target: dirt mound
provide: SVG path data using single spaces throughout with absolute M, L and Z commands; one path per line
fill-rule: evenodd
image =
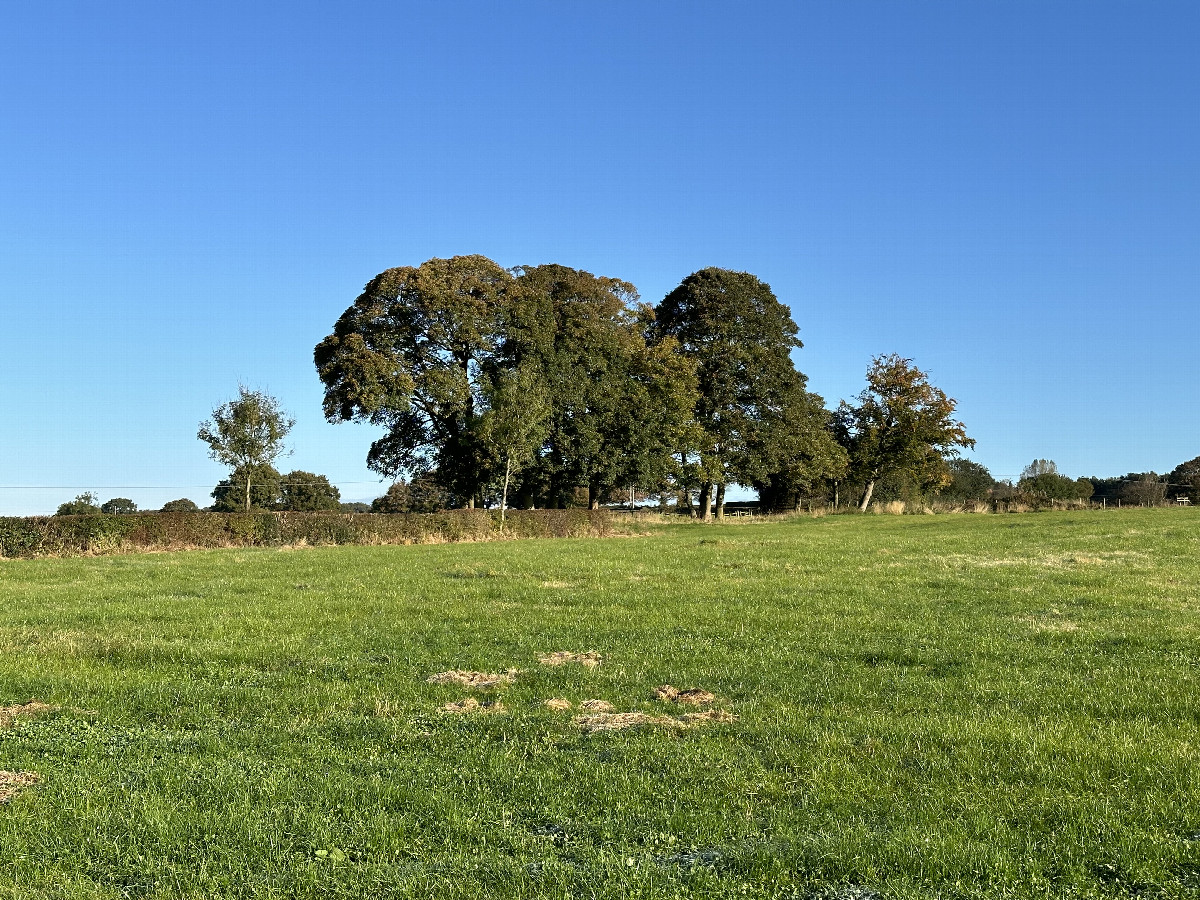
M 19 718 L 25 718 L 49 712 L 56 711 L 59 707 L 32 700 L 26 703 L 0 707 L 0 727 L 8 726 Z
M 543 705 L 550 709 L 557 711 L 563 711 L 571 709 L 572 705 L 570 701 L 564 698 L 552 698 L 544 701 Z
M 488 673 L 475 671 L 453 670 L 432 675 L 426 679 L 427 683 L 434 684 L 455 684 L 478 690 L 488 689 L 513 682 L 518 671 L 513 668 L 503 673 Z
M 12 799 L 22 788 L 35 784 L 41 779 L 36 773 L 27 772 L 0 771 L 0 803 L 5 803 Z
M 580 707 L 588 711 L 597 713 L 608 712 L 612 712 L 614 708 L 613 704 L 605 700 L 599 699 L 589 699 L 581 702 Z
M 687 689 L 682 691 L 668 684 L 664 684 L 655 689 L 654 694 L 655 699 L 665 702 L 671 702 L 686 705 L 705 705 L 715 701 L 716 697 L 713 693 L 697 688 Z
M 723 723 L 735 721 L 735 717 L 727 712 L 718 710 L 684 714 L 680 717 L 664 716 L 654 716 L 639 712 L 615 713 L 599 713 L 574 717 L 574 723 L 588 733 L 625 730 L 638 727 L 658 727 L 680 730 L 698 726 L 709 723 Z
M 454 714 L 477 713 L 500 713 L 506 711 L 503 705 L 499 700 L 481 705 L 475 698 L 467 698 L 461 701 L 445 703 L 441 708 L 440 712 Z
M 546 666 L 559 666 L 569 663 L 577 663 L 589 668 L 593 668 L 601 665 L 602 657 L 597 652 L 591 651 L 580 653 L 565 651 L 559 651 L 539 657 L 539 662 Z

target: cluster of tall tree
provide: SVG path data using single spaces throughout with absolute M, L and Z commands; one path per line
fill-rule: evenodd
M 709 267 L 690 275 L 654 308 L 641 302 L 632 284 L 555 264 L 506 270 L 483 256 L 463 256 L 386 270 L 372 279 L 313 353 L 325 389 L 324 410 L 329 421 L 362 420 L 384 429 L 367 454 L 370 469 L 421 487 L 422 497 L 436 493 L 450 506 L 497 504 L 530 507 L 596 506 L 625 491 L 672 491 L 701 518 L 721 513 L 728 484 L 753 485 L 770 507 L 789 507 L 821 485 L 851 476 L 864 486 L 864 507 L 877 479 L 895 471 L 919 470 L 926 479 L 945 471 L 945 457 L 972 443 L 951 416 L 955 405 L 906 359 L 877 358 L 867 393 L 832 416 L 792 362 L 792 351 L 801 347 L 795 322 L 767 285 L 751 274 Z M 382 506 L 412 504 L 414 491 L 399 491 Z

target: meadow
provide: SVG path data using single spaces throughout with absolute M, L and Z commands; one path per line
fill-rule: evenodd
M 0 717 L 0 771 L 26 774 L 0 806 L 0 898 L 561 898 L 778 897 L 842 899 L 1200 897 L 1200 642 L 1200 511 L 1165 509 L 1008 515 L 834 516 L 769 523 L 663 525 L 647 536 L 405 546 L 237 549 L 82 558 L 0 560 Z M 645 716 L 640 727 L 605 731 L 584 700 Z M 427 679 L 453 669 L 508 675 L 485 690 Z M 712 692 L 713 701 L 690 708 L 654 695 L 663 684 Z M 542 665 L 553 651 L 596 651 L 600 665 Z M 442 711 L 471 697 L 481 705 L 467 713 Z

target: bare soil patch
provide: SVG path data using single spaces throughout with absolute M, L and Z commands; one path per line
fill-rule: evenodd
M 665 702 L 671 702 L 684 705 L 705 705 L 716 701 L 716 696 L 712 693 L 703 689 L 695 688 L 680 690 L 669 684 L 664 684 L 655 689 L 654 694 L 655 699 Z
M 488 673 L 476 671 L 453 670 L 436 674 L 426 678 L 428 684 L 456 684 L 472 689 L 483 690 L 511 683 L 515 680 L 518 670 L 510 669 L 503 673 Z
M 571 663 L 577 663 L 588 668 L 594 668 L 600 665 L 602 661 L 600 654 L 594 651 L 579 653 L 564 651 L 559 651 L 540 656 L 539 661 L 544 666 L 559 666 Z
M 544 701 L 543 705 L 548 708 L 557 711 L 564 711 L 572 708 L 572 703 L 568 700 L 564 698 L 552 698 Z
M 709 710 L 704 712 L 688 713 L 680 717 L 666 716 L 654 716 L 640 712 L 612 713 L 600 713 L 578 716 L 572 721 L 588 733 L 607 731 L 617 731 L 640 727 L 657 727 L 680 730 L 711 723 L 725 723 L 735 721 L 735 717 L 727 712 L 719 710 Z
M 456 714 L 477 713 L 500 713 L 507 710 L 499 700 L 483 704 L 474 698 L 467 698 L 461 701 L 447 703 L 442 706 L 440 711 L 444 713 Z
M 612 712 L 615 708 L 612 703 L 601 699 L 590 699 L 580 702 L 581 708 L 593 712 L 601 713 L 602 712 Z
M 0 727 L 7 727 L 20 718 L 26 718 L 50 712 L 56 711 L 58 707 L 40 702 L 41 701 L 32 700 L 26 703 L 0 707 Z
M 21 789 L 37 783 L 41 779 L 36 773 L 27 772 L 0 771 L 0 803 L 5 803 L 12 799 Z

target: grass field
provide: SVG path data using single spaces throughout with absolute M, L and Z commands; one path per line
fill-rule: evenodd
M 0 897 L 794 897 L 799 898 L 1200 897 L 1200 634 L 1200 512 L 1185 509 L 996 516 L 830 517 L 773 524 L 668 526 L 648 537 L 425 546 L 222 551 L 0 562 L 0 707 L 37 700 L 59 707 L 0 726 L 0 770 L 39 775 L 0 807 Z M 659 684 L 710 690 L 735 721 L 588 733 L 573 720 L 586 698 L 678 722 L 684 708 L 652 698 Z M 503 671 L 519 668 L 514 683 L 479 693 L 425 679 L 448 669 Z M 601 666 L 540 666 L 542 653 L 597 650 Z M 502 701 L 504 712 L 441 713 L 440 706 L 469 697 Z M 570 699 L 572 711 L 544 707 L 547 698 Z

